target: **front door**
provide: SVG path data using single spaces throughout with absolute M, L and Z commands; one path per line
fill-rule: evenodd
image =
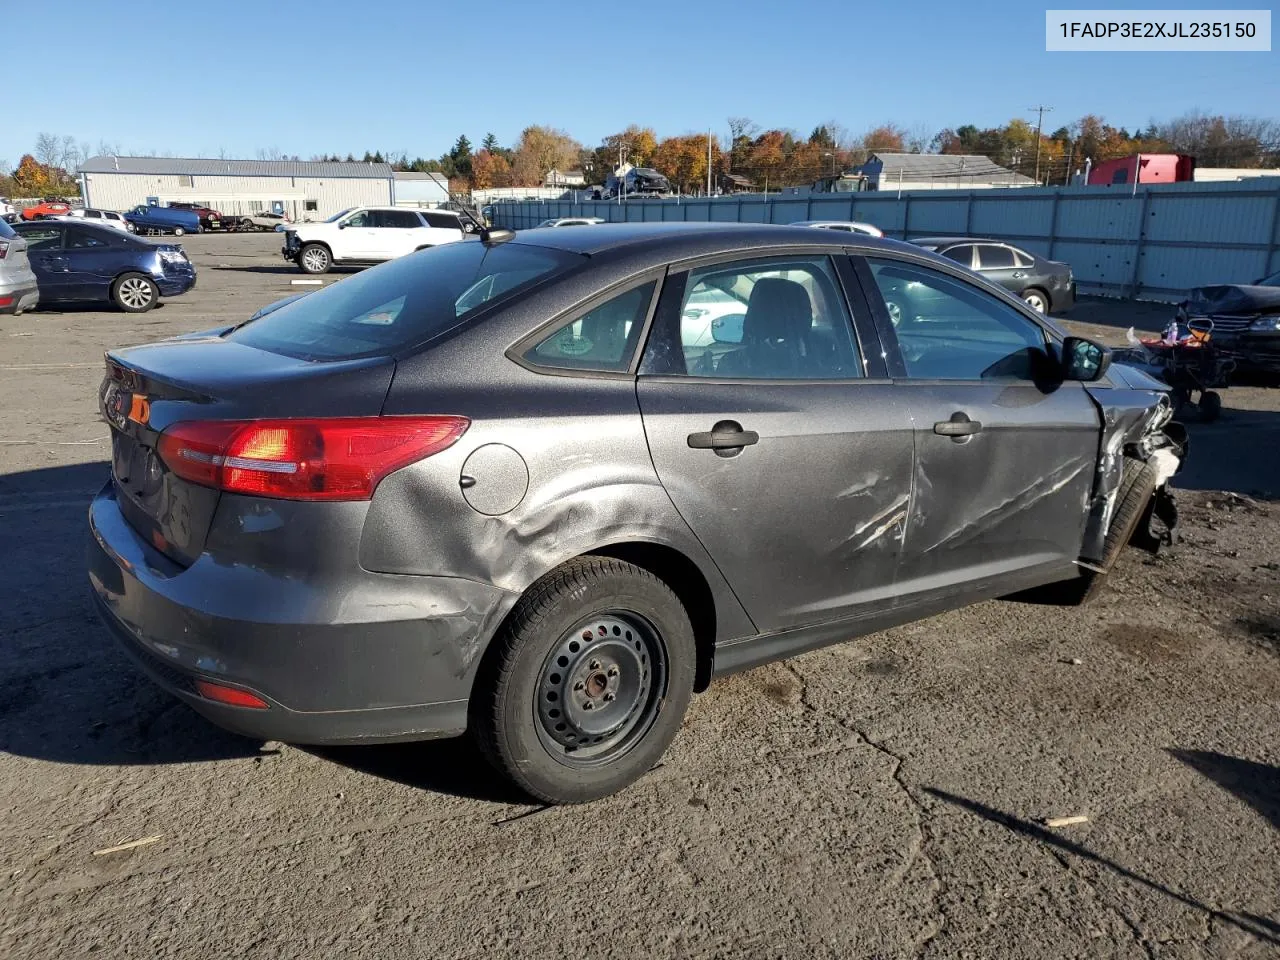
M 762 633 L 849 616 L 891 596 L 909 507 L 913 453 L 910 419 L 887 379 L 869 380 L 834 262 L 826 255 L 789 256 L 719 263 L 668 278 L 649 339 L 636 388 L 656 472 L 679 512 L 706 548 Z M 717 314 L 709 321 L 707 305 L 714 303 Z M 737 310 L 722 309 L 728 299 Z
M 333 241 L 335 248 L 333 252 L 336 259 L 351 260 L 381 259 L 377 252 L 380 248 L 379 239 L 380 230 L 375 227 L 374 211 L 360 210 L 348 216 L 341 224 Z
M 1061 381 L 1045 329 L 1016 308 L 959 276 L 917 263 L 887 258 L 867 259 L 874 292 L 907 300 L 893 325 L 899 393 L 915 421 L 917 459 L 914 502 L 903 551 L 901 580 L 904 590 L 952 596 L 1006 582 L 1016 589 L 1022 580 L 1048 579 L 1069 572 L 1079 556 L 1101 434 L 1099 413 L 1080 382 Z
M 107 237 L 102 236 L 104 231 L 89 229 L 75 225 L 68 225 L 65 230 L 64 253 L 66 260 L 66 285 L 63 295 L 68 299 L 101 299 L 105 297 L 114 278 L 114 267 L 118 251 L 113 249 Z

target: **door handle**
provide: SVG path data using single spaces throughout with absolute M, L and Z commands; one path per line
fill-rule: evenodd
M 1011 277 L 1015 279 L 1020 279 L 1024 277 L 1025 273 L 1019 270 L 1012 273 Z
M 969 438 L 982 430 L 982 423 L 969 418 L 965 413 L 957 411 L 951 415 L 949 420 L 935 423 L 933 429 L 935 434 L 952 438 L 956 442 L 967 442 Z
M 687 438 L 688 446 L 693 449 L 712 449 L 720 456 L 732 456 L 741 451 L 744 446 L 757 444 L 760 435 L 754 431 L 743 430 L 740 424 L 733 421 L 720 421 L 714 425 L 711 431 L 690 433 Z

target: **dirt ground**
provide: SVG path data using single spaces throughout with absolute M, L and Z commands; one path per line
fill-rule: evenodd
M 698 697 L 665 762 L 624 794 L 581 808 L 530 807 L 494 781 L 462 742 L 322 751 L 246 741 L 220 732 L 138 676 L 94 621 L 82 567 L 86 501 L 105 479 L 107 447 L 95 400 L 104 349 L 212 326 L 293 291 L 274 236 L 186 237 L 201 274 L 195 291 L 143 316 L 84 310 L 0 318 L 0 878 L 0 957 L 507 957 L 1278 957 L 1280 944 L 1280 389 L 1229 389 L 1221 422 L 1192 426 L 1191 464 L 1181 477 L 1185 545 L 1159 558 L 1129 550 L 1103 599 L 1083 610 L 994 601 L 731 678 Z M 1169 307 L 1085 301 L 1073 313 L 1086 329 L 1120 343 L 1130 323 L 1157 329 Z M 114 844 L 155 837 L 151 844 L 95 856 Z M 1050 827 L 1045 819 L 1073 816 L 1088 822 Z

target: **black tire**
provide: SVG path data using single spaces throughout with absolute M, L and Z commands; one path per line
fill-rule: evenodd
M 160 300 L 160 290 L 151 278 L 139 273 L 127 273 L 115 279 L 110 290 L 111 299 L 121 311 L 132 313 L 141 313 L 152 309 Z
M 299 249 L 296 262 L 300 270 L 305 273 L 314 275 L 327 273 L 332 265 L 332 254 L 324 244 L 316 243 L 309 243 L 304 245 Z
M 1220 394 L 1215 391 L 1202 391 L 1198 405 L 1201 418 L 1208 423 L 1219 419 L 1222 408 L 1222 402 Z
M 1020 294 L 1021 298 L 1035 311 L 1046 315 L 1050 312 L 1051 303 L 1047 294 L 1042 290 L 1038 288 L 1028 288 Z
M 1121 485 L 1116 501 L 1117 505 L 1104 541 L 1102 561 L 1099 565 L 1103 572 L 1084 571 L 1082 590 L 1076 603 L 1083 604 L 1095 599 L 1105 586 L 1106 580 L 1124 548 L 1131 540 L 1156 488 L 1156 471 L 1152 463 L 1125 457 Z
M 522 596 L 488 651 L 472 695 L 470 726 L 483 754 L 500 774 L 537 801 L 559 804 L 580 803 L 613 794 L 637 780 L 658 761 L 679 729 L 693 691 L 696 668 L 695 639 L 687 613 L 671 589 L 647 570 L 609 557 L 585 557 L 568 562 L 540 579 Z M 590 737 L 602 729 L 582 729 L 579 723 L 603 722 L 605 736 Z M 600 708 L 588 715 L 589 701 Z M 606 726 L 621 716 L 616 729 Z
M 173 234 L 176 238 L 185 235 L 185 229 L 179 226 L 173 229 Z

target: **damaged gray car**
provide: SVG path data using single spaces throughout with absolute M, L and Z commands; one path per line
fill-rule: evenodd
M 243 324 L 109 353 L 99 401 L 112 430 L 112 475 L 90 508 L 89 576 L 104 622 L 152 679 L 216 723 L 251 737 L 306 743 L 364 743 L 472 734 L 495 768 L 530 795 L 546 802 L 581 802 L 617 791 L 653 767 L 676 733 L 691 697 L 713 678 L 980 600 L 1037 590 L 1074 603 L 1095 592 L 1130 539 L 1171 539 L 1176 517 L 1168 485 L 1185 452 L 1164 385 L 1111 360 L 1104 346 L 1065 334 L 1001 288 L 916 246 L 846 234 L 729 224 L 611 224 L 584 231 L 501 231 L 401 258 L 256 314 Z

